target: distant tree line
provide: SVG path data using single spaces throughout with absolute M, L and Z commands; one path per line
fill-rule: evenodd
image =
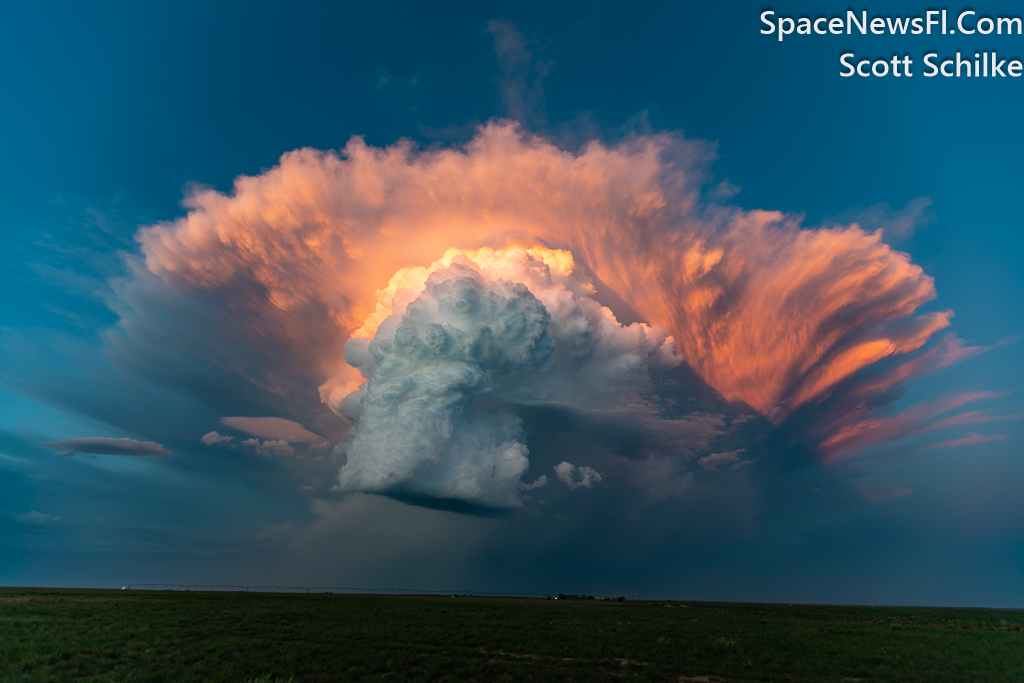
M 596 600 L 595 596 L 591 595 L 580 595 L 559 593 L 555 600 Z M 623 602 L 627 599 L 623 596 L 616 598 L 608 597 L 602 598 L 606 601 L 614 601 Z

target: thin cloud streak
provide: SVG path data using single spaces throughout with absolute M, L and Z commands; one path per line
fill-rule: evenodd
M 1005 440 L 1008 435 L 981 435 L 974 433 L 969 433 L 961 438 L 944 441 L 930 444 L 929 448 L 945 448 L 979 444 Z
M 876 204 L 865 209 L 845 211 L 824 221 L 823 224 L 856 224 L 868 231 L 881 230 L 889 242 L 899 242 L 913 237 L 917 230 L 935 221 L 935 214 L 931 207 L 934 201 L 928 197 L 918 197 L 911 200 L 901 209 L 893 210 L 888 203 Z
M 252 436 L 273 440 L 284 440 L 294 443 L 318 443 L 324 441 L 323 437 L 311 432 L 298 423 L 290 420 L 276 417 L 221 417 L 221 424 L 246 433 Z
M 140 441 L 128 438 L 83 437 L 44 442 L 43 446 L 57 450 L 56 455 L 69 457 L 79 453 L 114 455 L 141 456 L 151 455 L 162 456 L 173 454 L 158 443 Z
M 912 435 L 945 427 L 985 422 L 995 419 L 978 411 L 963 413 L 940 419 L 935 419 L 970 402 L 1000 397 L 1005 394 L 985 391 L 955 393 L 913 405 L 898 413 L 886 417 L 870 418 L 847 425 L 823 441 L 820 446 L 826 463 L 834 463 L 850 457 L 858 450 L 877 443 L 899 439 Z

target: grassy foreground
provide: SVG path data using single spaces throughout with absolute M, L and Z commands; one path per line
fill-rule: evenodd
M 439 680 L 444 681 L 595 681 L 629 679 L 679 681 L 1024 681 L 1024 615 L 1021 611 L 927 608 L 887 608 L 713 603 L 565 601 L 475 598 L 215 593 L 187 593 L 38 589 L 0 589 L 0 681 L 33 681 L 313 681 Z

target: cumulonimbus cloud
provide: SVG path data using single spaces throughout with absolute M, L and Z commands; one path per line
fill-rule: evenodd
M 786 214 L 721 205 L 702 193 L 712 152 L 707 145 L 667 133 L 632 136 L 614 145 L 593 141 L 572 153 L 505 120 L 487 123 L 465 147 L 420 149 L 406 140 L 381 149 L 354 138 L 338 153 L 303 149 L 285 154 L 278 165 L 258 175 L 238 177 L 231 195 L 201 189 L 188 196 L 186 217 L 141 229 L 137 236 L 146 260 L 135 281 L 155 278 L 174 295 L 216 312 L 201 316 L 208 343 L 201 354 L 272 393 L 309 396 L 314 382 L 325 405 L 344 414 L 342 402 L 363 379 L 346 361 L 346 344 L 378 334 L 375 326 L 394 312 L 381 304 L 400 278 L 426 271 L 452 248 L 459 253 L 515 247 L 564 250 L 595 283 L 626 303 L 642 319 L 672 336 L 676 354 L 728 400 L 745 403 L 778 424 L 802 407 L 826 402 L 854 408 L 829 412 L 819 437 L 829 451 L 844 434 L 866 434 L 881 426 L 873 412 L 894 387 L 931 368 L 948 364 L 978 352 L 948 335 L 943 346 L 918 354 L 936 333 L 950 325 L 952 311 L 918 312 L 935 294 L 933 280 L 905 254 L 887 245 L 880 230 L 869 232 L 856 225 L 808 229 Z M 154 322 L 134 312 L 158 295 L 129 285 L 132 301 L 123 314 L 119 351 L 134 358 Z M 519 443 L 511 421 L 500 442 Z M 847 445 L 870 441 L 861 435 Z
M 679 362 L 667 333 L 642 323 L 621 326 L 609 310 L 592 299 L 593 286 L 574 272 L 574 261 L 568 252 L 538 248 L 486 249 L 471 251 L 452 249 L 430 267 L 400 270 L 378 294 L 378 308 L 346 343 L 346 360 L 365 380 L 338 401 L 344 377 L 331 386 L 329 401 L 355 422 L 355 429 L 338 451 L 346 460 L 339 474 L 339 490 L 388 492 L 453 499 L 491 507 L 514 507 L 521 504 L 520 491 L 541 483 L 526 484 L 520 480 L 531 466 L 521 419 L 500 405 L 556 403 L 561 406 L 619 405 L 646 381 L 649 370 L 675 367 Z M 474 400 L 483 396 L 493 401 L 490 410 Z
M 59 456 L 72 456 L 78 453 L 139 456 L 149 455 L 164 456 L 173 454 L 158 443 L 146 442 L 128 438 L 90 437 L 83 437 L 43 442 L 43 446 L 57 450 Z

